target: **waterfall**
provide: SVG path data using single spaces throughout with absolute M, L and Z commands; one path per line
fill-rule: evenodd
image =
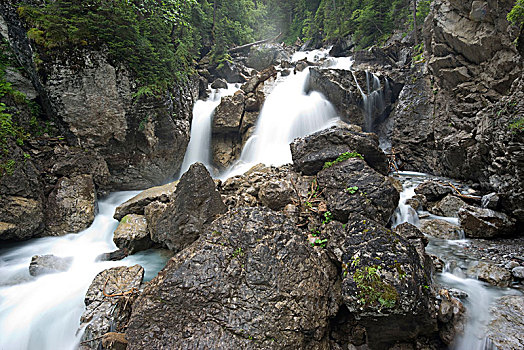
M 5 248 L 0 249 L 0 349 L 11 350 L 27 349 L 54 350 L 76 349 L 82 333 L 76 334 L 79 324 L 79 320 L 84 310 L 84 297 L 92 281 L 98 272 L 108 268 L 117 266 L 141 264 L 146 269 L 146 280 L 154 277 L 168 259 L 155 251 L 141 252 L 116 262 L 94 262 L 99 255 L 116 249 L 111 237 L 119 222 L 112 217 L 116 207 L 139 192 L 119 192 L 111 195 L 106 199 L 99 202 L 99 212 L 90 228 L 80 233 L 57 237 L 47 237 L 9 245 Z M 52 254 L 59 257 L 74 257 L 71 268 L 66 272 L 44 275 L 37 277 L 30 276 L 28 269 L 32 255 Z
M 363 130 L 367 132 L 374 132 L 374 124 L 378 122 L 375 119 L 377 111 L 382 112 L 385 106 L 384 92 L 379 77 L 373 73 L 366 71 L 366 91 L 361 87 L 355 74 L 352 72 L 355 83 L 362 97 L 365 114 L 364 125 Z M 390 87 L 387 83 L 387 79 L 385 79 L 386 83 L 385 87 Z
M 212 174 L 211 160 L 210 153 L 211 143 L 212 123 L 215 109 L 220 103 L 222 97 L 232 95 L 240 88 L 233 84 L 228 84 L 228 89 L 211 89 L 211 95 L 205 100 L 198 100 L 193 107 L 193 118 L 191 128 L 190 140 L 186 152 L 183 163 L 180 170 L 179 177 L 188 170 L 191 165 L 196 162 L 200 162 L 206 166 Z
M 239 159 L 229 170 L 222 174 L 221 178 L 226 178 L 243 173 L 253 166 L 259 163 L 277 166 L 292 162 L 289 145 L 295 138 L 305 136 L 335 124 L 338 119 L 335 109 L 323 95 L 317 92 L 306 93 L 309 75 L 309 68 L 303 71 L 282 79 L 268 96 L 262 108 L 253 134 L 246 143 Z

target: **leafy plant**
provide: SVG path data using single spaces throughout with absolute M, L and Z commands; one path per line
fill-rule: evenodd
M 235 251 L 234 249 L 233 255 L 232 253 L 233 258 L 240 257 L 244 256 L 244 253 L 241 247 L 238 247 Z
M 324 213 L 323 218 L 322 224 L 326 225 L 327 224 L 333 220 L 333 216 L 331 212 L 329 211 L 328 211 Z
M 318 246 L 322 248 L 325 248 L 327 244 L 328 240 L 326 239 L 322 239 L 318 238 L 313 242 L 312 241 L 311 246 Z
M 353 187 L 349 187 L 345 189 L 346 192 L 350 194 L 355 194 L 359 189 L 359 187 L 355 186 L 351 186 Z
M 333 161 L 324 163 L 323 169 L 326 169 L 332 166 L 349 159 L 352 158 L 357 158 L 364 159 L 364 157 L 360 154 L 356 152 L 346 152 L 344 153 L 343 153 L 339 156 Z
M 359 302 L 366 306 L 378 306 L 381 308 L 393 308 L 398 299 L 398 293 L 394 287 L 382 281 L 380 273 L 381 266 L 364 266 L 362 267 L 357 267 L 353 275 L 353 279 L 359 291 Z

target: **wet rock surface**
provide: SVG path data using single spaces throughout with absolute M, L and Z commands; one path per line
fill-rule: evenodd
M 80 329 L 85 328 L 82 338 L 82 344 L 85 349 L 98 349 L 104 335 L 113 330 L 121 329 L 128 321 L 132 306 L 137 294 L 144 275 L 144 269 L 139 265 L 135 265 L 130 267 L 117 267 L 105 270 L 99 273 L 92 282 L 87 292 L 84 300 L 86 308 L 80 320 Z
M 495 307 L 492 308 L 493 320 L 488 324 L 487 337 L 493 344 L 493 345 L 501 349 L 515 350 L 524 348 L 524 341 L 522 335 L 522 331 L 524 328 L 524 296 L 521 295 L 517 296 L 505 296 L 499 299 Z
M 173 200 L 166 207 L 163 213 L 159 215 L 156 224 L 152 223 L 150 229 L 152 240 L 166 246 L 171 250 L 176 252 L 186 247 L 197 239 L 202 232 L 204 226 L 210 223 L 214 219 L 216 215 L 224 213 L 226 208 L 216 187 L 214 182 L 204 165 L 200 163 L 194 163 L 182 177 L 179 182 Z
M 426 181 L 418 186 L 415 190 L 416 194 L 424 195 L 426 199 L 430 202 L 434 202 L 442 199 L 447 195 L 452 193 L 452 188 L 447 186 L 442 185 L 434 181 Z
M 343 153 L 348 152 L 356 152 L 362 155 L 364 159 L 370 166 L 381 174 L 386 175 L 388 172 L 387 159 L 384 153 L 378 146 L 378 138 L 373 134 L 364 133 L 356 131 L 349 126 L 345 127 L 333 127 L 302 138 L 298 138 L 293 141 L 290 146 L 294 165 L 296 169 L 306 175 L 313 175 L 319 172 L 327 161 L 333 161 Z
M 485 281 L 493 285 L 504 287 L 508 286 L 512 278 L 511 273 L 506 269 L 493 264 L 488 263 L 484 262 L 478 262 L 478 264 L 472 266 L 467 270 L 468 275 L 472 276 L 480 280 Z
M 31 262 L 29 266 L 29 272 L 31 276 L 38 276 L 46 274 L 62 272 L 67 271 L 70 267 L 73 261 L 73 257 L 69 257 L 65 258 L 59 257 L 52 255 L 36 255 L 32 257 Z
M 334 218 L 342 222 L 346 222 L 350 213 L 358 213 L 370 217 L 383 224 L 387 223 L 397 206 L 399 199 L 399 194 L 388 178 L 378 173 L 367 165 L 365 161 L 359 158 L 353 158 L 334 165 L 319 172 L 317 176 L 318 183 L 326 198 L 328 208 L 332 213 Z
M 454 240 L 462 238 L 464 235 L 463 230 L 458 226 L 452 224 L 444 220 L 434 219 L 430 220 L 421 220 L 420 230 L 424 233 L 434 237 L 445 239 L 449 239 Z
M 329 262 L 327 256 L 311 248 L 284 215 L 266 209 L 246 208 L 232 211 L 220 217 L 210 226 L 196 243 L 173 258 L 162 272 L 146 288 L 136 304 L 126 335 L 131 348 L 187 347 L 196 344 L 206 347 L 223 349 L 228 348 L 316 348 L 326 346 L 326 333 L 328 325 L 328 318 L 336 313 L 336 297 L 332 291 L 337 271 Z
M 503 213 L 494 211 L 490 209 L 479 208 L 470 206 L 467 206 L 459 210 L 460 225 L 464 230 L 467 237 L 478 238 L 490 238 L 507 236 L 513 234 L 516 228 L 516 224 L 515 220 Z
M 448 217 L 458 217 L 459 210 L 467 205 L 464 201 L 457 197 L 449 194 L 433 206 L 427 209 L 432 213 L 436 215 Z

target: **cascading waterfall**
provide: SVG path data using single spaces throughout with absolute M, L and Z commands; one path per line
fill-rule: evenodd
M 366 71 L 366 93 L 360 85 L 357 78 L 353 72 L 353 76 L 354 80 L 363 100 L 365 115 L 364 125 L 363 130 L 369 132 L 374 132 L 375 116 L 375 111 L 379 110 L 380 111 L 384 110 L 385 101 L 384 98 L 384 92 L 379 77 L 373 73 Z M 387 80 L 385 79 L 387 86 L 388 88 Z
M 206 166 L 210 172 L 212 171 L 210 154 L 211 142 L 212 122 L 215 109 L 220 103 L 222 97 L 232 95 L 240 88 L 235 84 L 228 84 L 228 89 L 211 89 L 211 95 L 205 100 L 198 100 L 193 107 L 193 118 L 191 126 L 191 130 L 190 141 L 188 145 L 182 166 L 181 165 L 180 175 L 186 172 L 193 163 L 200 162 Z
M 456 350 L 492 350 L 491 346 L 485 336 L 485 328 L 490 319 L 490 307 L 500 296 L 515 294 L 520 294 L 517 290 L 506 288 L 498 288 L 476 279 L 467 278 L 463 271 L 473 262 L 468 255 L 463 253 L 463 247 L 468 244 L 468 240 L 462 238 L 458 240 L 448 240 L 430 237 L 428 235 L 429 243 L 425 250 L 430 254 L 436 255 L 447 262 L 443 272 L 436 275 L 437 282 L 442 285 L 461 290 L 467 293 L 468 297 L 462 301 L 467 309 L 467 322 L 463 334 L 457 337 L 452 348 Z M 413 172 L 398 172 L 399 176 L 404 179 L 404 189 L 401 194 L 399 205 L 392 219 L 392 227 L 396 226 L 404 222 L 408 222 L 417 226 L 419 225 L 418 213 L 405 203 L 415 195 L 414 189 L 430 176 L 426 174 Z M 438 219 L 445 220 L 458 226 L 458 218 L 434 216 L 424 212 L 428 219 Z M 449 264 L 450 260 L 455 264 Z
M 0 350 L 39 349 L 39 350 L 76 349 L 82 333 L 76 334 L 84 307 L 84 297 L 90 284 L 98 272 L 111 267 L 140 264 L 145 268 L 145 280 L 153 278 L 169 258 L 158 251 L 152 250 L 135 254 L 116 262 L 94 262 L 99 255 L 116 249 L 111 237 L 119 222 L 112 218 L 116 206 L 140 192 L 119 192 L 111 195 L 106 199 L 99 202 L 99 212 L 90 228 L 80 233 L 57 237 L 48 237 L 15 244 L 0 250 Z M 51 274 L 35 277 L 29 276 L 28 267 L 33 255 L 53 254 L 58 257 L 74 257 L 71 268 L 66 272 Z

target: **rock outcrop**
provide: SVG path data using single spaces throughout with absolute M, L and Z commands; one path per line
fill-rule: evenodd
M 463 228 L 467 237 L 478 238 L 492 238 L 511 235 L 516 232 L 516 220 L 503 213 L 494 211 L 490 209 L 479 208 L 468 205 L 460 209 L 458 213 L 461 227 Z
M 248 348 L 260 349 L 265 348 L 279 349 L 290 348 L 321 348 L 327 346 L 328 318 L 336 314 L 337 308 L 334 283 L 337 272 L 325 254 L 319 253 L 309 246 L 293 224 L 282 214 L 266 209 L 246 208 L 231 211 L 217 219 L 211 226 L 207 228 L 197 242 L 171 259 L 166 267 L 145 289 L 136 303 L 126 336 L 132 349 L 161 348 L 186 348 L 196 345 L 217 349 Z
M 487 337 L 495 347 L 502 349 L 515 350 L 524 348 L 524 342 L 522 336 L 522 330 L 524 326 L 524 297 L 520 296 L 504 296 L 497 301 L 496 306 L 492 307 L 493 318 L 487 328 Z
M 144 250 L 151 248 L 154 244 L 150 237 L 147 220 L 144 215 L 129 214 L 123 217 L 114 233 L 113 240 L 117 247 L 128 252 L 128 254 L 132 254 Z

